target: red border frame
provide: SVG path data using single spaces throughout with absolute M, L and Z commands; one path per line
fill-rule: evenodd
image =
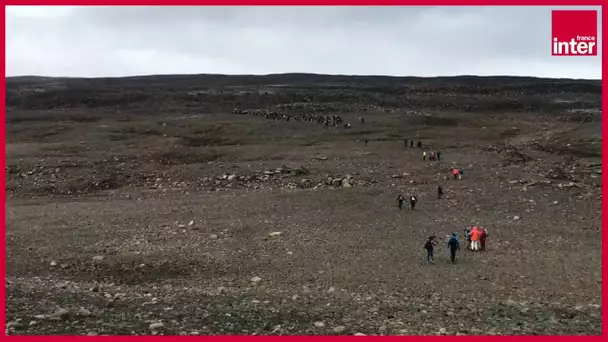
M 6 12 L 5 6 L 16 5 L 199 5 L 209 5 L 213 6 L 224 5 L 276 5 L 288 6 L 301 5 L 338 5 L 362 6 L 366 5 L 387 6 L 409 5 L 422 6 L 509 6 L 517 5 L 522 6 L 601 6 L 602 10 L 599 14 L 599 18 L 602 22 L 602 38 L 608 32 L 603 15 L 603 1 L 599 0 L 462 0 L 277 0 L 173 0 L 19 0 L 6 0 L 1 9 L 2 13 L 1 20 L 5 28 Z M 202 338 L 230 342 L 236 340 L 271 340 L 288 339 L 292 341 L 331 340 L 373 339 L 377 341 L 393 341 L 406 338 L 410 340 L 443 340 L 470 339 L 513 340 L 517 339 L 523 342 L 527 340 L 540 340 L 560 342 L 573 339 L 589 341 L 598 341 L 603 340 L 608 324 L 603 320 L 602 325 L 602 336 L 564 336 L 560 337 L 544 336 L 420 336 L 413 337 L 383 336 L 358 337 L 354 336 L 338 336 L 334 337 L 322 336 L 297 336 L 293 337 L 261 336 L 219 336 L 211 337 L 177 336 L 173 337 L 162 336 L 95 337 L 77 336 L 45 337 L 7 336 L 3 338 L 28 341 L 42 338 L 49 340 L 66 341 L 85 338 L 122 340 L 131 339 L 169 339 L 173 338 L 188 339 L 198 339 Z M 1 114 L 3 118 L 0 124 L 0 139 L 6 145 L 5 107 L 2 107 Z M 602 43 L 602 88 L 605 84 L 603 80 L 607 78 L 608 72 L 605 67 L 606 62 L 605 45 Z M 608 167 L 602 167 L 602 194 L 608 187 Z M 6 279 L 6 248 L 0 254 L 0 270 Z M 6 202 L 6 173 L 2 173 L 0 195 Z M 602 247 L 602 279 L 606 274 L 608 261 L 607 254 Z M 602 318 L 606 317 L 606 288 L 602 282 Z M 0 302 L 5 309 L 6 303 L 6 288 L 2 287 L 0 291 Z M 602 94 L 602 112 L 608 108 L 607 102 L 608 98 L 607 93 L 603 89 Z M 608 204 L 602 200 L 602 232 L 605 225 L 604 214 L 608 208 Z M 0 325 L 5 332 L 6 311 L 2 310 L 0 314 L 1 321 Z M 3 81 L 0 91 L 2 102 L 6 101 L 6 85 Z M 0 151 L 2 167 L 6 166 L 6 149 Z M 608 149 L 608 143 L 602 139 L 602 160 Z M 0 208 L 0 215 L 6 223 L 6 205 Z M 608 122 L 602 119 L 602 134 L 608 131 Z M 608 238 L 607 234 L 602 234 L 602 246 L 608 244 Z M 5 35 L 1 35 L 3 50 L 5 56 Z M 6 245 L 6 234 L 1 234 L 2 245 Z M 2 63 L 2 74 L 6 76 L 6 64 Z

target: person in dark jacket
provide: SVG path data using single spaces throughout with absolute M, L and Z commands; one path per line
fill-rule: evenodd
M 467 244 L 466 247 L 467 250 L 471 250 L 471 241 L 472 243 L 471 236 L 471 229 L 467 227 L 467 228 L 464 229 L 464 236 Z
M 410 140 L 410 146 L 412 149 L 414 145 L 414 141 L 412 140 Z
M 436 153 L 436 157 L 437 161 L 440 161 L 441 153 L 442 152 L 438 151 Z
M 442 199 L 441 198 L 443 194 L 443 188 L 439 185 L 437 188 L 438 199 Z
M 435 260 L 434 257 L 434 246 L 436 245 L 436 241 L 435 240 L 436 236 L 430 236 L 427 240 L 424 246 L 427 252 L 427 262 L 433 262 L 433 264 Z
M 448 242 L 448 247 L 450 250 L 450 259 L 452 263 L 456 263 L 456 253 L 459 249 L 460 251 L 460 246 L 458 238 L 456 233 L 452 233 L 452 234 Z
M 480 226 L 479 232 L 480 230 L 480 237 L 479 235 L 480 245 L 480 251 L 485 251 L 486 247 L 487 231 L 485 228 L 481 227 Z
M 405 201 L 405 199 L 403 195 L 399 194 L 397 198 L 398 206 L 400 210 L 402 209 L 404 201 Z
M 408 139 L 405 139 L 404 142 L 404 148 L 407 148 L 408 143 Z
M 410 196 L 410 204 L 411 210 L 414 210 L 417 202 L 417 198 L 414 196 Z

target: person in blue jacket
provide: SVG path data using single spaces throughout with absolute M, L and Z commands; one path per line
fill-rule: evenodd
M 460 250 L 460 246 L 458 238 L 457 233 L 452 233 L 452 234 L 448 242 L 448 247 L 450 250 L 450 258 L 452 263 L 456 263 L 456 251 Z

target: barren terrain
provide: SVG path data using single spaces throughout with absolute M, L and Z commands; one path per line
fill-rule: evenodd
M 601 334 L 601 82 L 504 77 L 406 78 L 332 76 L 291 74 L 263 76 L 160 76 L 107 79 L 7 78 L 6 190 L 7 194 L 7 330 L 9 334 L 78 334 L 87 335 L 144 334 L 179 335 L 239 334 L 277 335 L 296 334 L 353 335 L 480 334 Z M 445 237 L 473 224 L 488 228 L 488 251 L 476 253 L 460 250 L 457 264 L 450 264 Z M 423 245 L 428 235 L 439 236 L 436 264 L 426 263 Z M 395 199 L 400 194 L 417 196 L 420 202 L 414 211 L 397 209 Z M 337 126 L 300 119 L 339 116 L 344 121 Z M 423 151 L 441 151 L 441 161 L 422 161 Z M 464 169 L 463 180 L 450 179 L 455 165 Z M 407 137 L 423 143 L 422 148 L 403 146 Z M 444 187 L 444 198 L 437 199 L 436 186 Z

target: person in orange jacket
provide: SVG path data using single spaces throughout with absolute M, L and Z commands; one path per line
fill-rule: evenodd
M 474 251 L 478 251 L 480 248 L 480 232 L 478 227 L 474 226 L 471 231 L 471 250 Z

